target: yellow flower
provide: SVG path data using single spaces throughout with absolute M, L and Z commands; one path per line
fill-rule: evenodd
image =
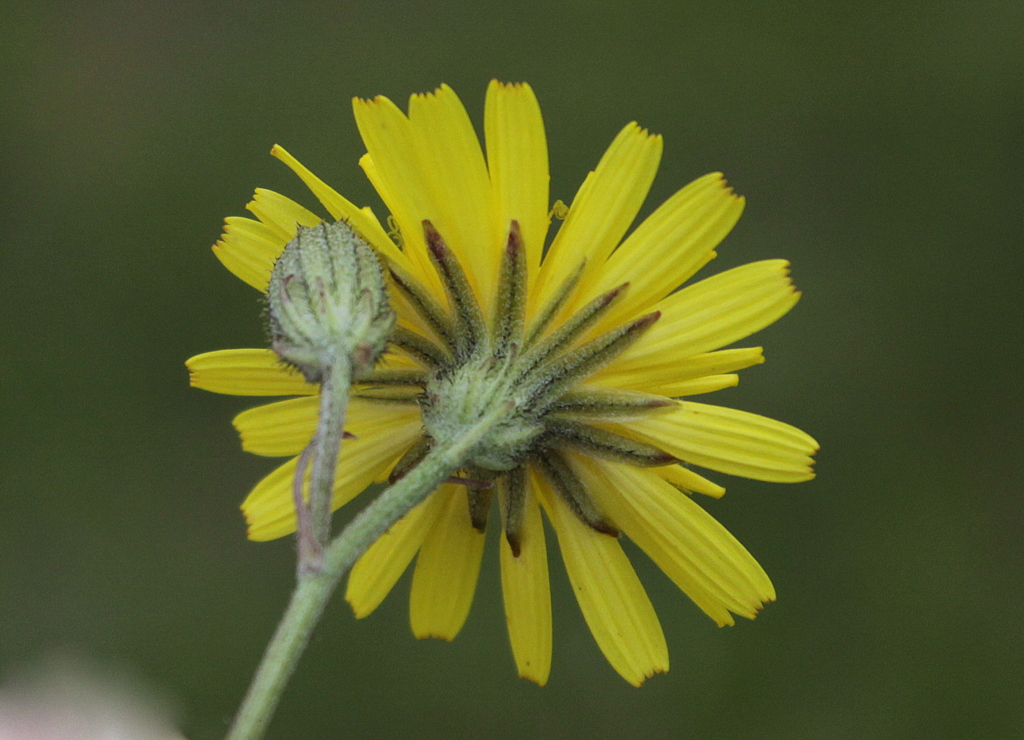
M 613 667 L 634 686 L 669 667 L 666 644 L 656 613 L 615 535 L 623 531 L 718 625 L 733 624 L 733 613 L 750 619 L 776 594 L 767 575 L 743 546 L 693 500 L 692 492 L 719 497 L 725 489 L 694 472 L 687 464 L 765 481 L 794 482 L 810 479 L 815 440 L 792 426 L 750 413 L 679 399 L 734 386 L 738 370 L 764 361 L 760 347 L 721 349 L 776 321 L 798 301 L 784 260 L 751 263 L 675 290 L 715 256 L 714 250 L 739 218 L 743 205 L 718 172 L 694 180 L 658 208 L 627 236 L 657 170 L 663 141 L 632 122 L 623 129 L 583 183 L 546 252 L 550 213 L 546 139 L 539 107 L 529 86 L 490 83 L 485 108 L 486 159 L 461 101 L 448 86 L 411 98 L 408 117 L 386 98 L 354 101 L 356 121 L 368 152 L 359 163 L 391 212 L 391 237 L 369 208 L 357 208 L 277 146 L 271 151 L 302 179 L 334 219 L 345 219 L 377 250 L 387 267 L 399 327 L 377 372 L 354 387 L 345 429 L 353 435 L 342 451 L 333 495 L 336 509 L 373 483 L 401 476 L 464 414 L 496 387 L 509 398 L 508 424 L 468 461 L 459 480 L 443 485 L 374 544 L 353 568 L 345 595 L 359 618 L 373 611 L 417 554 L 411 597 L 411 625 L 416 637 L 455 638 L 468 613 L 479 570 L 492 491 L 498 491 L 504 531 L 500 546 L 501 575 L 509 635 L 520 675 L 543 685 L 549 676 L 551 650 L 551 610 L 543 511 L 553 526 L 578 602 L 596 640 Z M 317 424 L 317 390 L 267 349 L 210 352 L 189 360 L 193 386 L 221 393 L 299 397 L 245 411 L 235 419 L 245 449 L 261 455 L 296 456 L 306 447 Z M 259 189 L 248 208 L 258 219 L 230 218 L 214 251 L 229 271 L 263 291 L 275 260 L 300 225 L 315 226 L 321 218 L 277 193 Z M 293 459 L 259 482 L 243 505 L 252 540 L 269 540 L 294 532 Z

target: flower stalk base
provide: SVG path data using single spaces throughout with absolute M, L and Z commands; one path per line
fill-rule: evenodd
M 297 465 L 293 489 L 297 523 L 298 575 L 314 574 L 322 570 L 325 550 L 330 540 L 333 487 L 336 467 L 342 441 L 351 379 L 351 365 L 347 357 L 343 357 L 324 373 L 320 393 L 319 421 L 316 433 Z M 310 456 L 312 460 L 308 498 L 304 497 L 305 463 Z
M 463 466 L 467 454 L 501 419 L 507 411 L 504 405 L 493 409 L 462 435 L 446 444 L 438 444 L 411 470 L 364 509 L 324 550 L 321 565 L 317 570 L 299 570 L 298 582 L 287 609 L 272 638 L 240 709 L 225 740 L 259 740 L 264 734 L 283 691 L 309 641 L 310 637 L 339 581 L 365 551 L 393 525 Z

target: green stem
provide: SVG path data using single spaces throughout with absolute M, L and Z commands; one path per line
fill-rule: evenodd
M 341 578 L 355 562 L 377 539 L 463 465 L 468 451 L 508 410 L 504 407 L 496 409 L 457 438 L 435 446 L 417 466 L 365 508 L 325 550 L 322 567 L 318 571 L 302 573 L 283 619 L 278 626 L 231 728 L 225 740 L 257 740 L 263 736 L 286 684 L 293 672 L 328 601 Z
M 335 474 L 343 436 L 351 378 L 351 363 L 346 355 L 332 364 L 324 371 L 319 394 L 319 413 L 317 429 L 309 445 L 298 458 L 293 486 L 293 494 L 296 513 L 297 558 L 297 574 L 300 579 L 306 575 L 318 572 L 323 566 L 323 556 L 331 535 L 331 516 Z M 306 463 L 312 459 L 308 499 L 303 496 Z
M 351 378 L 351 367 L 347 356 L 343 356 L 340 360 L 332 364 L 321 383 L 319 417 L 310 480 L 309 508 L 313 535 L 320 548 L 326 548 L 331 538 L 331 518 L 334 482 L 344 429 Z

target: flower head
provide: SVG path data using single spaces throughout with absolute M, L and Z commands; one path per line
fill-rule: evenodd
M 747 264 L 676 290 L 710 260 L 744 208 L 718 172 L 703 176 L 681 189 L 626 236 L 651 185 L 661 153 L 661 139 L 632 123 L 624 128 L 582 184 L 560 228 L 545 250 L 550 221 L 546 140 L 539 107 L 529 86 L 490 83 L 485 110 L 486 158 L 460 100 L 448 86 L 412 98 L 407 116 L 385 97 L 353 102 L 358 126 L 368 152 L 359 162 L 391 213 L 392 239 L 369 208 L 358 209 L 277 146 L 272 151 L 299 175 L 334 219 L 344 220 L 376 250 L 385 265 L 397 321 L 386 356 L 353 390 L 346 429 L 356 437 L 346 444 L 335 480 L 334 507 L 342 506 L 372 482 L 401 478 L 436 444 L 490 414 L 500 416 L 466 454 L 464 468 L 377 541 L 353 568 L 345 595 L 359 618 L 374 611 L 415 556 L 411 603 L 412 630 L 419 637 L 454 638 L 468 615 L 494 497 L 501 513 L 501 576 L 510 639 L 519 674 L 543 685 L 549 675 L 551 648 L 551 608 L 542 510 L 551 522 L 584 617 L 612 666 L 633 685 L 668 669 L 667 647 L 655 611 L 616 537 L 629 536 L 718 625 L 733 624 L 733 614 L 751 618 L 776 595 L 769 578 L 743 546 L 693 500 L 692 493 L 720 497 L 725 490 L 692 470 L 689 465 L 762 480 L 790 483 L 810 479 L 815 440 L 792 426 L 754 414 L 682 399 L 736 385 L 735 371 L 764 361 L 760 347 L 721 349 L 776 321 L 798 301 L 782 259 Z M 222 393 L 300 396 L 243 412 L 234 420 L 247 450 L 266 455 L 298 455 L 316 428 L 316 389 L 267 350 L 228 350 L 190 359 L 193 385 Z M 259 189 L 249 208 L 259 219 L 230 218 L 215 253 L 232 272 L 264 291 L 275 260 L 299 227 L 315 227 L 322 219 L 278 194 Z M 262 480 L 243 504 L 251 539 L 268 540 L 294 531 L 293 459 Z

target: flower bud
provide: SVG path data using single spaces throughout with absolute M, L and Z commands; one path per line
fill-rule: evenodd
M 347 358 L 354 378 L 370 370 L 385 348 L 395 322 L 378 258 L 370 246 L 344 220 L 331 224 L 323 223 L 310 228 L 298 226 L 297 234 L 285 247 L 272 272 L 267 293 L 271 346 L 281 359 L 299 370 L 309 383 L 320 383 L 338 362 Z

